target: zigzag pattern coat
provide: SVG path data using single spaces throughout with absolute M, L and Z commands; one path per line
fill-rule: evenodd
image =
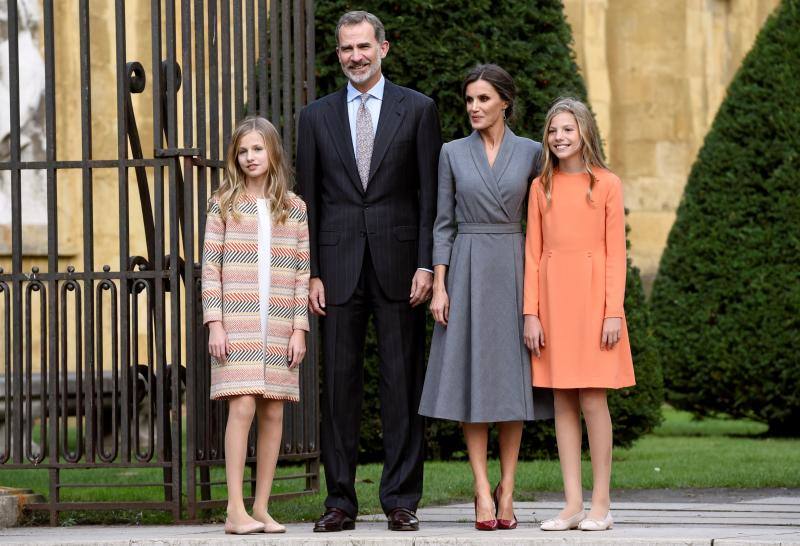
M 294 194 L 290 194 L 290 208 L 286 222 L 282 225 L 272 222 L 271 267 L 267 344 L 261 330 L 258 261 L 258 211 L 256 198 L 243 194 L 237 206 L 240 217 L 236 221 L 231 214 L 222 217 L 218 199 L 213 197 L 208 209 L 203 249 L 202 286 L 203 322 L 221 321 L 228 335 L 229 352 L 224 362 L 211 357 L 211 399 L 221 399 L 238 395 L 253 395 L 274 399 L 299 401 L 299 369 L 289 369 L 287 359 L 288 343 L 294 329 L 309 331 L 307 302 L 310 265 L 307 212 L 304 201 Z

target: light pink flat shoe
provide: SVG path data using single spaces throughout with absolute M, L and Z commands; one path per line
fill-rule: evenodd
M 592 518 L 587 518 L 579 523 L 578 528 L 583 531 L 602 531 L 610 529 L 613 527 L 613 519 L 609 510 L 604 520 L 599 520 Z
M 584 521 L 586 517 L 585 511 L 581 510 L 581 511 L 565 519 L 558 518 L 554 518 L 546 520 L 540 525 L 540 529 L 546 531 L 564 531 L 578 528 L 582 521 Z
M 243 535 L 261 532 L 264 530 L 264 524 L 260 522 L 256 521 L 240 525 L 235 525 L 226 518 L 224 529 L 225 534 Z
M 285 533 L 287 528 L 276 521 L 267 513 L 264 514 L 264 519 L 263 519 L 254 513 L 253 518 L 262 523 L 264 527 L 263 530 L 264 533 L 273 534 Z

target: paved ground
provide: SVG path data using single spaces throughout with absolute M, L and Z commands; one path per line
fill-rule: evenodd
M 515 504 L 521 527 L 512 531 L 478 532 L 471 527 L 472 509 L 469 503 L 421 509 L 422 531 L 415 533 L 392 533 L 387 531 L 382 516 L 365 516 L 358 521 L 356 532 L 324 534 L 311 533 L 310 524 L 292 524 L 285 535 L 254 535 L 238 537 L 224 535 L 221 525 L 115 527 L 23 528 L 0 530 L 0 545 L 66 544 L 109 545 L 193 545 L 216 544 L 344 545 L 359 546 L 409 545 L 420 546 L 447 545 L 542 545 L 557 544 L 727 546 L 760 545 L 800 545 L 800 496 L 796 490 L 773 490 L 785 496 L 763 496 L 770 491 L 762 492 L 722 490 L 699 490 L 688 502 L 680 497 L 688 492 L 650 492 L 647 499 L 630 499 L 644 494 L 617 492 L 613 510 L 616 525 L 612 531 L 593 533 L 576 531 L 553 533 L 540 532 L 536 523 L 556 513 L 560 504 L 554 499 Z

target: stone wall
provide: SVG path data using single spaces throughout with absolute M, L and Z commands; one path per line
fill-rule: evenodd
M 691 167 L 728 85 L 765 20 L 780 0 L 564 0 L 566 14 L 573 31 L 576 58 L 587 83 L 590 100 L 597 117 L 611 166 L 624 181 L 633 260 L 641 269 L 647 287 L 651 284 Z

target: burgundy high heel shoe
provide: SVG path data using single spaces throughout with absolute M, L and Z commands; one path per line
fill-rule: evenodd
M 495 519 L 480 521 L 477 518 L 477 496 L 474 497 L 475 519 L 475 528 L 480 531 L 495 531 L 498 527 L 498 521 Z
M 497 518 L 497 528 L 505 530 L 516 529 L 518 522 L 515 515 L 512 510 L 512 518 L 514 519 L 509 520 Z M 493 492 L 493 500 L 495 504 L 497 510 L 499 511 L 499 493 L 501 490 L 501 486 L 499 482 Z

